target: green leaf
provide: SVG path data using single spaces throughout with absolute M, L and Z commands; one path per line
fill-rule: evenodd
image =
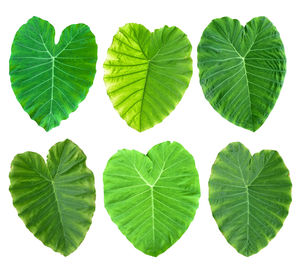
M 283 83 L 286 71 L 286 59 L 283 45 L 278 32 L 273 24 L 265 17 L 258 17 L 253 19 L 244 27 L 237 21 L 227 17 L 213 20 L 204 31 L 200 42 L 198 46 L 198 65 L 201 85 L 206 98 L 217 112 L 229 121 L 237 125 L 255 132 L 264 122 L 273 108 L 278 97 Z
M 107 93 L 111 100 L 114 107 L 129 126 L 140 132 L 150 128 L 159 123 L 174 110 L 181 99 L 189 83 L 192 73 L 192 60 L 190 56 L 192 47 L 186 35 L 179 28 L 165 26 L 152 32 L 152 33 L 142 25 L 139 24 L 129 23 L 119 29 L 118 33 L 114 37 L 111 47 L 108 49 L 107 58 L 104 64 L 105 73 L 104 78 L 107 89 Z
M 248 149 L 240 143 L 231 143 L 219 153 L 213 166 L 209 182 L 209 200 L 212 212 L 221 232 L 229 243 L 240 253 L 246 256 L 253 255 L 266 246 L 270 240 L 276 236 L 288 214 L 289 208 L 291 201 L 291 183 L 288 170 L 278 152 L 269 150 L 264 150 L 256 154 L 252 157 Z
M 153 147 L 146 155 L 134 150 L 120 150 L 109 160 L 103 175 L 104 187 L 104 198 L 105 206 L 113 222 L 117 224 L 120 230 L 136 248 L 148 255 L 157 256 L 165 251 L 177 241 L 187 229 L 194 217 L 198 204 L 200 196 L 200 190 L 198 173 L 192 155 L 178 143 L 164 142 Z
M 9 176 L 11 181 L 10 190 L 13 199 L 13 203 L 18 212 L 19 217 L 22 219 L 28 229 L 45 245 L 66 256 L 73 252 L 80 244 L 83 240 L 91 224 L 92 217 L 95 209 L 95 198 L 94 177 L 92 172 L 86 166 L 86 156 L 78 146 L 69 140 L 65 140 L 54 145 L 49 151 L 46 164 L 44 160 L 39 154 L 32 152 L 27 152 L 16 155 L 12 162 L 10 175 Z
M 17 31 L 11 48 L 10 69 L 10 74 L 12 87 L 17 99 L 25 110 L 33 120 L 47 131 L 59 125 L 61 120 L 67 119 L 70 113 L 76 110 L 80 102 L 84 100 L 92 84 L 96 72 L 97 50 L 97 45 L 93 34 L 87 25 L 82 24 L 70 25 L 63 31 L 58 44 L 55 44 L 55 31 L 53 26 L 48 22 L 36 17 L 33 17 Z

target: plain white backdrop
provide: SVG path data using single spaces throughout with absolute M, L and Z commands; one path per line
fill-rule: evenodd
M 1 2 L 0 13 L 1 28 L 0 57 L 0 117 L 1 121 L 0 162 L 0 269 L 41 269 L 45 270 L 50 269 L 146 269 L 252 269 L 299 269 L 300 207 L 300 129 L 299 48 L 300 44 L 299 1 L 269 1 L 259 0 L 245 1 L 221 0 L 199 1 L 153 0 L 149 1 L 137 0 L 92 1 L 88 0 L 74 1 L 55 0 L 43 1 L 23 1 L 10 0 Z M 156 258 L 150 257 L 135 249 L 110 219 L 104 207 L 102 176 L 107 160 L 120 148 L 134 149 L 146 153 L 153 145 L 167 140 L 178 141 L 194 156 L 200 177 L 201 192 L 200 205 L 194 220 L 182 238 L 163 254 Z M 197 64 L 197 47 L 203 31 L 212 19 L 227 16 L 238 19 L 244 24 L 256 16 L 267 16 L 277 28 L 285 46 L 287 61 L 287 73 L 281 93 L 273 110 L 263 126 L 254 133 L 231 124 L 217 113 L 204 98 L 199 82 Z M 162 123 L 140 134 L 127 126 L 114 109 L 107 95 L 103 80 L 103 63 L 106 57 L 106 52 L 118 28 L 129 22 L 141 23 L 152 31 L 165 25 L 178 27 L 187 34 L 193 46 L 192 56 L 194 63 L 194 71 L 190 85 L 181 101 L 173 112 Z M 75 23 L 84 23 L 89 25 L 96 38 L 98 45 L 98 60 L 96 77 L 87 97 L 70 117 L 48 133 L 31 120 L 16 99 L 10 85 L 9 72 L 9 61 L 11 45 L 16 31 L 34 15 L 47 20 L 56 28 L 56 41 L 65 27 Z M 72 254 L 66 258 L 46 247 L 29 232 L 21 220 L 12 204 L 12 199 L 8 189 L 10 164 L 15 155 L 29 150 L 37 152 L 46 157 L 48 149 L 54 144 L 68 138 L 80 146 L 87 156 L 87 165 L 94 172 L 97 195 L 95 212 L 92 224 L 81 246 Z M 265 249 L 249 258 L 244 257 L 236 252 L 226 241 L 213 219 L 208 201 L 208 183 L 211 167 L 219 151 L 229 143 L 239 141 L 246 145 L 252 153 L 265 149 L 278 150 L 290 171 L 293 187 L 293 201 L 290 208 L 290 212 L 281 230 Z

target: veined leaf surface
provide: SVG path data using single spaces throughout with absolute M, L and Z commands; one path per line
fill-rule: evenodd
M 27 152 L 16 155 L 12 163 L 9 177 L 11 182 L 10 191 L 13 199 L 13 203 L 18 212 L 19 217 L 22 219 L 28 229 L 45 245 L 66 256 L 73 252 L 80 244 L 83 240 L 91 224 L 92 217 L 95 209 L 95 198 L 94 177 L 92 172 L 86 166 L 86 156 L 79 147 L 69 140 L 55 144 L 49 151 L 47 164 L 39 154 L 32 152 Z
M 176 27 L 170 27 L 166 26 L 151 32 L 143 26 L 139 24 L 129 23 L 119 29 L 118 33 L 114 36 L 112 44 L 108 51 L 104 67 L 105 72 L 104 79 L 107 89 L 107 93 L 111 100 L 114 107 L 129 126 L 140 132 L 150 128 L 159 123 L 174 110 L 181 99 L 189 83 L 192 73 L 192 60 L 190 56 L 192 47 L 187 37 L 181 30 Z
M 37 17 L 33 17 L 17 31 L 11 48 L 10 69 L 11 84 L 17 99 L 23 108 L 33 120 L 47 131 L 59 125 L 61 120 L 67 119 L 70 113 L 76 110 L 80 102 L 84 100 L 93 82 L 96 70 L 97 52 L 97 45 L 93 34 L 87 25 L 81 24 L 70 25 L 63 31 L 58 44 L 55 44 L 55 31 L 53 26 L 48 22 Z
M 276 236 L 288 214 L 289 208 L 291 201 L 291 183 L 288 170 L 278 152 L 269 150 L 264 150 L 256 154 L 252 157 L 248 149 L 240 143 L 231 143 L 219 153 L 213 166 L 209 182 L 209 199 L 213 215 L 221 231 L 228 242 L 240 253 L 246 256 L 253 255 L 263 248 L 268 245 L 269 241 Z
M 117 224 L 120 230 L 135 247 L 146 254 L 153 256 L 157 256 L 165 251 L 178 240 L 187 229 L 194 217 L 197 208 L 200 195 L 200 190 L 198 174 L 195 165 L 194 160 L 190 153 L 186 150 L 178 143 L 164 142 L 153 147 L 146 155 L 134 150 L 123 150 L 119 151 L 109 160 L 103 175 L 104 187 L 104 196 L 105 206 L 113 222 Z
M 273 24 L 265 17 L 258 17 L 253 19 L 244 27 L 237 21 L 227 17 L 213 20 L 204 31 L 200 42 L 198 46 L 198 62 L 200 81 L 204 94 L 206 98 L 217 112 L 229 121 L 237 125 L 255 132 L 264 122 L 273 108 L 279 95 L 282 86 L 286 71 L 286 59 L 283 45 L 278 32 Z

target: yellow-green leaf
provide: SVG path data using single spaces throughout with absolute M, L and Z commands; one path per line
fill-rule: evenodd
M 190 56 L 192 47 L 187 37 L 181 30 L 176 27 L 170 27 L 166 26 L 151 32 L 143 26 L 139 24 L 129 23 L 119 29 L 118 33 L 114 36 L 112 44 L 107 53 L 107 58 L 104 64 L 104 68 L 105 72 L 104 79 L 107 89 L 107 93 L 111 100 L 114 107 L 129 126 L 140 132 L 150 128 L 159 123 L 174 110 L 181 99 L 189 83 L 192 73 L 192 60 Z
M 177 241 L 187 229 L 193 219 L 198 206 L 200 191 L 198 174 L 192 155 L 178 143 L 164 142 L 153 147 L 146 155 L 134 150 L 120 150 L 109 160 L 103 175 L 104 187 L 104 198 L 105 206 L 113 222 L 117 224 L 120 230 L 135 247 L 146 254 L 153 256 L 157 256 L 165 251 Z

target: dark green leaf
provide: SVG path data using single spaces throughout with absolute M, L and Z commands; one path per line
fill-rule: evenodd
M 198 65 L 201 85 L 206 98 L 217 112 L 234 124 L 255 132 L 264 122 L 273 108 L 279 95 L 282 86 L 286 71 L 286 59 L 283 45 L 278 32 L 273 24 L 266 17 L 258 17 L 253 19 L 244 27 L 237 21 L 227 17 L 213 20 L 204 31 L 198 47 Z
M 246 256 L 253 255 L 266 246 L 271 239 L 273 239 L 282 226 L 285 219 L 288 214 L 289 208 L 291 201 L 291 183 L 288 170 L 278 152 L 269 150 L 264 150 L 256 154 L 252 157 L 248 149 L 244 147 L 241 143 L 231 143 L 219 153 L 217 158 L 213 166 L 209 182 L 209 199 L 213 215 L 221 231 L 228 242 L 240 253 Z
M 73 252 L 80 244 L 83 240 L 90 226 L 95 207 L 95 198 L 94 177 L 92 172 L 86 166 L 86 156 L 79 147 L 69 140 L 55 144 L 49 151 L 46 164 L 42 157 L 38 154 L 33 152 L 27 152 L 16 155 L 12 162 L 10 176 L 11 183 L 10 187 L 10 191 L 13 198 L 13 203 L 20 217 L 24 222 L 27 228 L 40 240 L 47 246 L 60 253 L 66 256 Z

